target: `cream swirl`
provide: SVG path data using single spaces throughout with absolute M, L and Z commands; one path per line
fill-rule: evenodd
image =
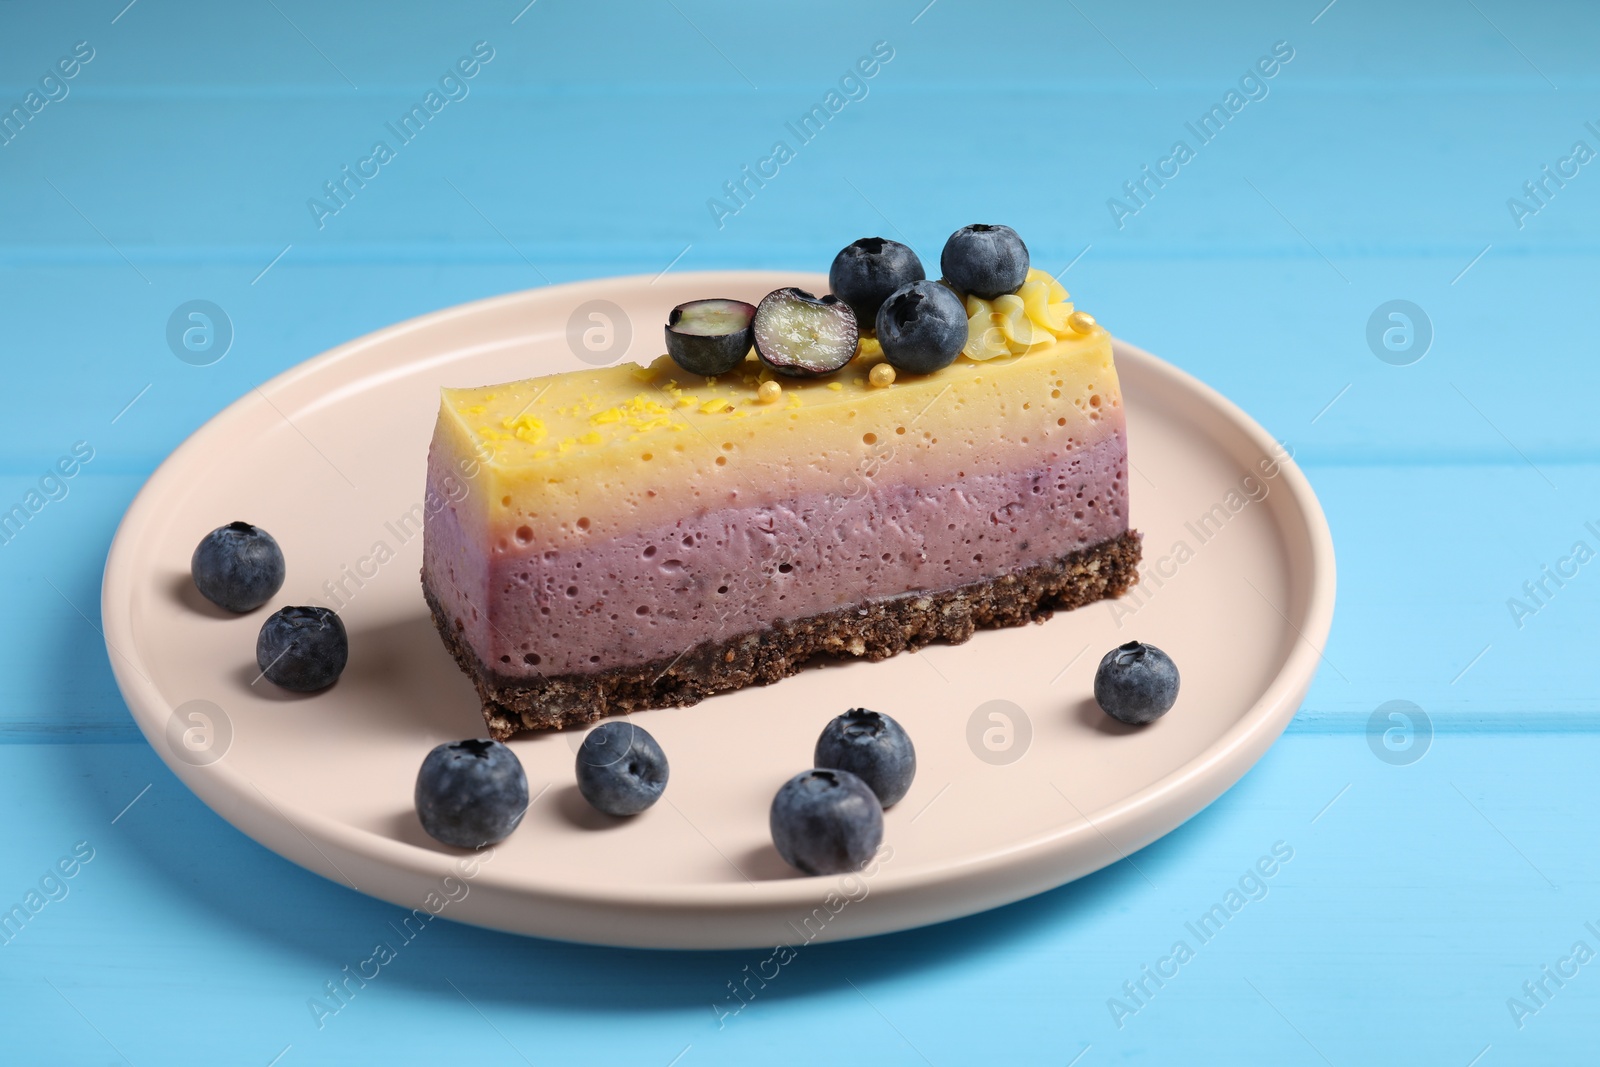
M 1020 355 L 1035 347 L 1052 344 L 1075 333 L 1068 321 L 1074 310 L 1067 291 L 1048 273 L 1030 268 L 1026 279 L 1016 293 L 1002 295 L 990 300 L 971 295 L 965 296 L 965 307 L 968 317 L 968 340 L 961 353 L 970 359 L 980 361 L 1007 355 Z

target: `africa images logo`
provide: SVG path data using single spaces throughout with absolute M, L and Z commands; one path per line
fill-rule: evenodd
M 71 92 L 70 83 L 96 55 L 95 50 L 87 40 L 75 43 L 71 55 L 63 56 L 37 80 L 37 88 L 31 88 L 25 93 L 21 102 L 10 106 L 0 103 L 0 147 L 9 146 L 37 116 L 51 104 L 63 102 Z
M 419 102 L 413 104 L 395 120 L 384 125 L 395 141 L 393 145 L 386 139 L 375 140 L 368 155 L 358 160 L 354 166 L 343 164 L 337 177 L 324 183 L 323 196 L 307 198 L 307 207 L 318 229 L 325 229 L 327 219 L 340 213 L 370 181 L 376 179 L 384 166 L 398 157 L 398 151 L 419 136 L 431 120 L 445 110 L 450 103 L 465 100 L 471 91 L 469 83 L 495 56 L 495 49 L 484 40 L 473 44 L 471 55 L 460 58 L 437 79 L 437 89 L 430 88 Z

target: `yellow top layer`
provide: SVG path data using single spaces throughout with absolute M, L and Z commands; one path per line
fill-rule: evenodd
M 849 482 L 904 464 L 926 465 L 946 458 L 954 470 L 982 470 L 1005 440 L 1040 446 L 1087 442 L 1107 415 L 1121 426 L 1120 396 L 1107 333 L 1096 325 L 1079 334 L 1064 325 L 1071 308 L 1060 285 L 1033 271 L 1022 293 L 990 303 L 968 299 L 977 334 L 969 346 L 979 352 L 929 375 L 901 374 L 887 387 L 870 384 L 870 370 L 884 358 L 874 339 L 864 337 L 858 357 L 839 373 L 818 380 L 777 377 L 752 357 L 732 372 L 712 379 L 688 374 L 664 355 L 645 368 L 632 364 L 564 373 L 496 386 L 445 390 L 434 446 L 458 457 L 485 457 L 487 504 L 467 509 L 499 527 L 560 525 L 576 538 L 627 525 L 625 516 L 782 499 L 820 488 L 850 492 Z M 759 387 L 770 380 L 782 386 L 775 400 L 762 399 Z
M 727 375 L 709 378 L 688 374 L 663 355 L 646 368 L 633 364 L 592 372 L 574 372 L 489 388 L 444 390 L 444 404 L 462 420 L 464 429 L 512 462 L 540 461 L 619 441 L 635 442 L 656 431 L 684 432 L 693 416 L 744 418 L 774 408 L 791 412 L 810 403 L 847 402 L 847 397 L 823 394 L 878 389 L 869 383 L 871 368 L 884 360 L 881 349 L 871 336 L 863 337 L 857 358 L 840 373 L 816 380 L 777 376 L 753 357 Z M 1073 309 L 1066 291 L 1046 273 L 1032 269 L 1017 295 L 1003 295 L 991 301 L 968 295 L 969 341 L 961 356 L 984 362 L 1002 355 L 1021 355 L 1079 335 L 1066 324 Z M 783 387 L 777 405 L 757 395 L 761 383 L 775 380 Z M 902 389 L 917 380 L 938 386 L 941 373 L 901 378 Z

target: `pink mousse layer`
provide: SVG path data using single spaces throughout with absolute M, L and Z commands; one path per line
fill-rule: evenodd
M 970 476 L 941 485 L 873 484 L 854 494 L 830 493 L 784 503 L 710 509 L 671 523 L 577 548 L 511 547 L 499 550 L 468 542 L 454 504 L 428 516 L 424 571 L 430 586 L 486 666 L 507 677 L 585 673 L 672 657 L 708 640 L 724 640 L 768 627 L 776 620 L 809 616 L 872 598 L 944 589 L 993 577 L 1119 537 L 1128 530 L 1126 440 L 1116 428 L 1086 447 L 1076 448 L 1037 468 Z

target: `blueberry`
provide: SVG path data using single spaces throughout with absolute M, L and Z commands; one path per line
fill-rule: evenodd
M 599 811 L 614 816 L 631 816 L 648 809 L 660 798 L 668 782 L 669 768 L 667 758 L 654 738 L 643 728 L 627 721 L 612 721 L 597 726 L 586 735 L 578 751 L 576 763 L 577 785 L 584 798 Z
M 757 309 L 752 304 L 730 299 L 704 299 L 679 305 L 672 310 L 665 328 L 666 347 L 669 355 L 682 368 L 692 374 L 711 376 L 725 373 L 742 363 L 753 345 L 752 323 Z
M 968 320 L 962 299 L 948 287 L 938 282 L 924 280 L 903 285 L 887 298 L 877 313 L 876 334 L 887 361 L 897 369 L 917 373 L 927 373 L 941 369 L 954 361 L 968 341 Z
M 801 289 L 790 287 L 770 292 L 759 304 L 753 323 L 755 349 L 760 360 L 778 374 L 794 377 L 818 377 L 838 371 L 856 356 L 859 337 L 858 323 L 850 306 L 831 294 L 820 298 Z
M 242 521 L 237 521 L 212 531 L 196 547 L 191 560 L 191 573 L 197 588 L 206 599 L 229 611 L 244 613 L 260 607 L 279 591 L 285 580 L 286 569 L 284 556 L 276 541 L 264 530 Z
M 832 874 L 859 870 L 877 851 L 883 836 L 883 809 L 876 795 L 863 780 L 847 770 L 811 769 L 792 777 L 776 794 L 770 810 L 770 828 L 776 850 L 787 863 L 809 875 Z
M 877 236 L 857 240 L 838 253 L 830 267 L 829 282 L 832 293 L 851 307 L 859 323 L 869 325 L 874 323 L 878 311 L 885 299 L 902 285 L 927 278 L 924 267 L 914 251 L 903 244 Z
M 473 739 L 438 745 L 428 754 L 419 769 L 414 792 L 415 809 L 426 832 L 441 843 L 463 848 L 478 848 L 503 841 L 521 822 L 529 803 L 528 781 L 520 760 L 507 745 L 488 739 Z
M 319 606 L 289 606 L 279 610 L 265 621 L 258 636 L 256 649 L 257 663 L 263 675 L 275 685 L 297 692 L 310 692 L 326 688 L 338 680 L 348 661 L 348 638 L 342 621 L 333 610 Z
M 848 771 L 861 778 L 875 793 L 883 807 L 887 808 L 902 799 L 910 788 L 916 769 L 916 757 L 912 742 L 902 727 L 889 716 L 863 708 L 854 708 L 829 722 L 818 739 L 814 755 L 816 767 Z
M 941 269 L 946 280 L 959 291 L 989 300 L 1004 294 L 1015 293 L 1026 279 L 1030 264 L 1028 250 L 1016 231 L 1007 226 L 974 224 L 961 228 L 949 237 L 941 255 Z
M 1131 725 L 1147 724 L 1164 715 L 1175 703 L 1180 685 L 1179 672 L 1168 655 L 1154 646 L 1131 640 L 1107 653 L 1098 666 L 1093 685 L 1096 701 L 1109 716 Z

